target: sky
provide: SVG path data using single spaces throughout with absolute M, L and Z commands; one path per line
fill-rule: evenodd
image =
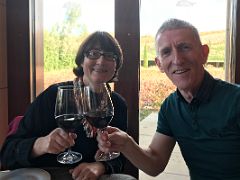
M 63 8 L 64 4 L 68 1 L 72 1 L 73 2 L 75 1 L 80 3 L 81 10 L 81 15 L 80 22 L 87 25 L 88 31 L 92 32 L 96 30 L 105 30 L 111 32 L 115 31 L 114 30 L 114 0 L 44 0 L 44 28 L 49 29 L 53 23 L 60 22 L 64 17 L 64 13 L 65 9 Z
M 148 35 L 146 34 L 154 35 L 159 27 L 163 21 L 169 18 L 176 18 L 183 19 L 190 22 L 197 27 L 200 32 L 210 31 L 217 30 L 224 30 L 226 26 L 226 14 L 227 0 L 169 0 L 165 1 L 161 0 L 140 0 L 140 31 L 141 35 Z M 50 28 L 52 24 L 53 24 L 62 20 L 64 16 L 64 11 L 63 4 L 68 1 L 76 1 L 80 2 L 81 6 L 81 17 L 80 21 L 86 25 L 90 33 L 96 30 L 104 30 L 110 32 L 114 32 L 114 0 L 44 0 L 44 28 Z

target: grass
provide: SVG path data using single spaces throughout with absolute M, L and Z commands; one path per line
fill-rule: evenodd
M 146 109 L 141 109 L 139 115 L 139 120 L 142 121 L 144 119 L 154 111 Z
M 224 61 L 225 55 L 225 50 L 226 32 L 223 30 L 219 31 L 201 32 L 200 33 L 201 40 L 203 44 L 208 44 L 210 48 L 209 58 L 209 61 Z M 141 36 L 140 50 L 141 54 L 140 53 L 140 58 L 143 59 L 144 55 L 144 46 L 148 47 L 147 48 L 147 53 L 148 59 L 154 59 L 156 55 L 155 48 L 154 40 L 154 36 L 147 35 L 145 36 Z

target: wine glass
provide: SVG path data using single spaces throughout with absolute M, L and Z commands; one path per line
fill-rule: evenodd
M 89 123 L 92 126 L 104 132 L 105 128 L 108 126 L 112 119 L 114 115 L 114 109 L 109 90 L 106 85 L 106 83 L 101 84 L 85 86 L 84 88 L 83 95 L 84 102 L 83 105 L 83 113 L 85 118 Z M 95 160 L 98 161 L 107 161 L 115 158 L 119 156 L 121 154 L 118 152 L 112 152 L 106 153 L 100 152 L 102 153 L 97 153 L 95 156 Z
M 55 107 L 55 118 L 59 127 L 63 129 L 67 132 L 74 132 L 76 128 L 80 126 L 83 116 L 80 112 L 80 107 L 81 105 L 79 99 L 80 97 L 76 95 L 76 90 L 77 89 L 70 85 L 68 86 L 59 86 L 58 88 Z M 57 161 L 63 164 L 73 164 L 80 161 L 82 159 L 82 155 L 81 153 L 72 151 L 69 147 L 67 151 L 62 153 L 57 156 Z

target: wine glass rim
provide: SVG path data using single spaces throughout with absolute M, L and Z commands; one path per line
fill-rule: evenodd
M 58 89 L 74 89 L 74 86 L 72 85 L 61 85 L 63 86 L 58 86 Z

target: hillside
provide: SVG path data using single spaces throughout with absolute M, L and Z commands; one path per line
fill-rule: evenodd
M 201 32 L 200 35 L 201 39 L 203 44 L 208 44 L 210 48 L 209 61 L 224 61 L 225 51 L 225 31 L 212 31 L 210 32 Z M 144 47 L 146 44 L 147 48 L 147 55 L 149 60 L 153 60 L 154 59 L 156 55 L 155 51 L 154 36 L 142 36 L 140 40 L 141 45 L 140 46 L 140 51 L 141 53 L 140 56 L 142 60 L 143 58 Z

